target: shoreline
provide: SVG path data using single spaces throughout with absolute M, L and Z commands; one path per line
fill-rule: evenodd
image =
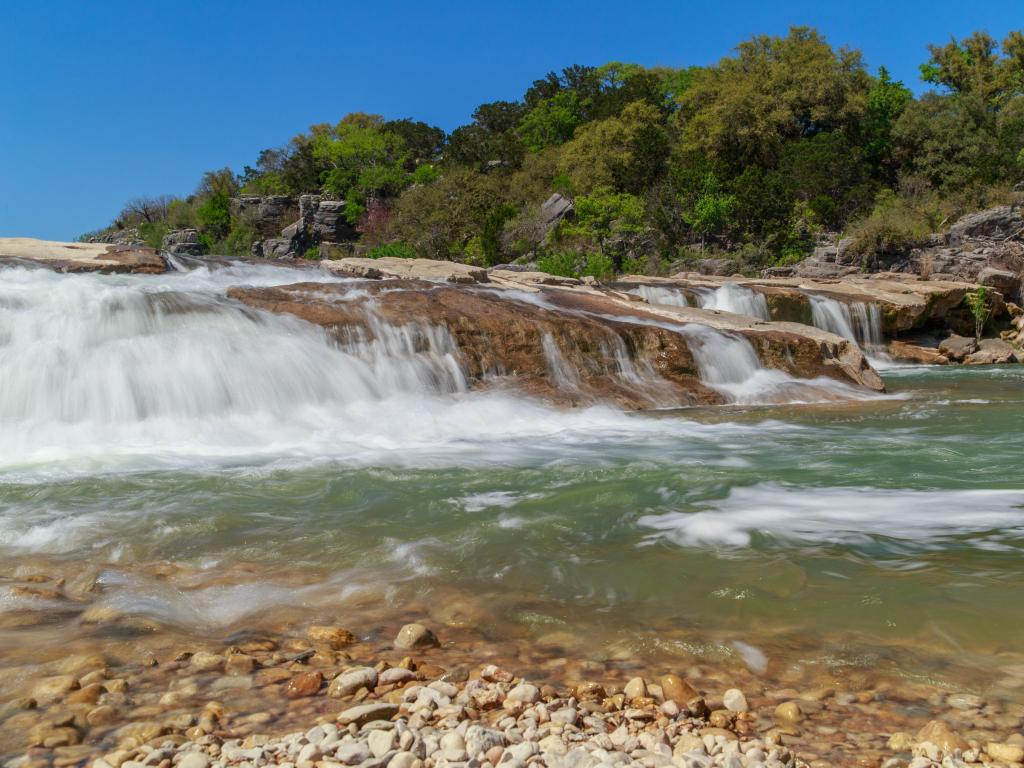
M 25 696 L 0 705 L 0 751 L 6 768 L 58 768 L 91 764 L 98 768 L 185 767 L 286 765 L 304 768 L 356 765 L 366 768 L 441 768 L 464 764 L 470 725 L 504 733 L 501 752 L 487 752 L 501 742 L 495 735 L 468 766 L 564 766 L 629 765 L 658 768 L 723 765 L 732 767 L 857 765 L 866 766 L 939 765 L 945 753 L 965 762 L 1004 765 L 995 755 L 1014 756 L 1023 747 L 1024 706 L 912 683 L 866 685 L 860 690 L 834 686 L 765 688 L 764 682 L 702 664 L 660 668 L 560 658 L 549 669 L 517 670 L 515 659 L 499 658 L 416 624 L 403 627 L 392 642 L 379 634 L 358 637 L 342 626 L 311 625 L 302 636 L 252 631 L 226 643 L 176 642 L 160 652 L 146 651 L 130 662 L 112 666 L 103 655 L 72 655 L 24 688 Z M 326 725 L 319 745 L 311 746 L 295 736 Z M 374 751 L 381 729 L 394 734 L 395 744 Z M 424 752 L 396 747 L 410 739 L 436 748 Z M 440 735 L 454 731 L 464 739 L 461 748 L 453 736 L 446 745 Z M 330 756 L 345 744 L 345 759 Z M 357 709 L 379 704 L 372 714 Z

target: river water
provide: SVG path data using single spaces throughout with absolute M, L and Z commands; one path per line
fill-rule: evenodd
M 0 665 L 25 665 L 26 648 L 58 650 L 72 638 L 104 643 L 83 617 L 98 607 L 184 637 L 228 637 L 240 631 L 337 620 L 386 623 L 386 616 L 424 616 L 440 630 L 509 649 L 635 663 L 667 658 L 737 665 L 768 676 L 796 662 L 832 675 L 865 669 L 1019 700 L 1024 698 L 1024 560 L 1024 368 L 892 368 L 883 372 L 890 398 L 846 403 L 728 407 L 628 414 L 604 406 L 560 411 L 509 393 L 466 392 L 450 339 L 439 329 L 425 353 L 397 332 L 340 349 L 315 327 L 239 307 L 222 297 L 228 285 L 306 282 L 313 272 L 239 266 L 154 277 L 72 276 L 12 268 L 0 274 Z M 71 602 L 12 588 L 18 579 L 36 571 L 87 575 L 99 585 Z

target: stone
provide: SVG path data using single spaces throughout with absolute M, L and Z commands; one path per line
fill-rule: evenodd
M 466 747 L 466 743 L 462 735 L 456 731 L 449 731 L 442 736 L 440 740 L 440 747 L 444 758 L 451 762 L 461 762 L 468 759 L 468 755 Z
M 369 279 L 398 278 L 468 284 L 489 282 L 489 277 L 486 269 L 460 263 L 425 259 L 408 259 L 396 257 L 383 257 L 378 259 L 366 258 L 347 258 L 334 261 L 321 261 L 321 266 L 330 272 Z
M 681 707 L 685 707 L 690 701 L 699 698 L 698 692 L 684 680 L 676 675 L 671 674 L 661 677 L 660 682 L 663 693 L 664 699 L 673 701 Z
M 625 697 L 630 700 L 648 697 L 648 693 L 646 683 L 642 677 L 633 677 L 626 685 L 623 690 Z
M 134 245 L 120 245 L 105 243 L 72 243 L 25 238 L 0 238 L 0 262 L 31 262 L 59 272 L 86 272 L 157 274 L 167 272 L 167 264 L 155 249 Z
M 362 687 L 372 691 L 376 687 L 378 680 L 378 674 L 375 668 L 369 667 L 359 667 L 341 673 L 328 685 L 328 696 L 338 698 L 352 695 Z
M 270 196 L 242 196 L 230 200 L 230 210 L 232 218 L 243 220 L 262 237 L 275 237 L 285 227 L 299 217 L 299 203 L 294 197 L 282 195 L 272 195 Z
M 60 700 L 72 691 L 78 689 L 79 685 L 78 680 L 72 675 L 60 675 L 42 679 L 30 689 L 30 697 L 35 700 L 38 706 L 46 707 Z
M 225 674 L 232 676 L 242 676 L 251 674 L 254 670 L 256 665 L 255 659 L 251 655 L 237 653 L 228 655 L 225 664 Z
M 286 698 L 293 699 L 308 697 L 316 695 L 319 691 L 323 681 L 323 675 L 318 671 L 309 671 L 311 672 L 300 673 L 292 678 L 284 685 L 282 693 Z
M 379 758 L 396 748 L 397 736 L 395 730 L 375 730 L 370 732 L 367 738 L 367 745 L 374 756 Z
M 199 256 L 203 254 L 204 249 L 199 237 L 198 231 L 194 229 L 171 230 L 163 237 L 161 245 L 162 250 L 172 255 Z
M 773 714 L 776 720 L 784 724 L 794 724 L 800 722 L 803 718 L 803 714 L 799 705 L 796 701 L 788 701 L 780 704 L 776 707 Z
M 356 643 L 357 639 L 353 634 L 344 628 L 333 626 L 311 626 L 307 632 L 307 638 L 313 643 L 319 645 L 324 645 L 336 650 Z
M 492 749 L 505 747 L 507 740 L 504 734 L 500 731 L 472 724 L 465 732 L 465 745 L 467 754 L 471 758 L 483 759 L 484 755 Z
M 394 667 L 380 672 L 378 676 L 378 683 L 381 685 L 387 685 L 398 684 L 412 680 L 416 678 L 416 674 L 410 670 L 398 667 Z
M 969 365 L 987 365 L 1013 363 L 1017 363 L 1021 358 L 1016 349 L 1006 341 L 999 339 L 982 339 L 978 344 L 978 350 L 967 356 L 963 362 Z
M 608 695 L 602 685 L 596 682 L 590 681 L 585 681 L 575 687 L 574 692 L 577 699 L 581 701 L 599 701 L 604 699 Z
M 955 750 L 965 750 L 969 748 L 969 744 L 944 721 L 932 720 L 920 729 L 916 735 L 917 744 L 928 742 L 937 746 L 940 750 L 951 753 Z
M 100 705 L 90 710 L 86 716 L 86 721 L 90 726 L 94 727 L 112 724 L 117 721 L 119 714 L 115 707 L 110 705 Z
M 540 691 L 536 686 L 526 683 L 522 683 L 509 690 L 507 697 L 508 700 L 522 702 L 526 704 L 534 704 L 540 697 Z
M 553 193 L 541 206 L 541 210 L 546 224 L 550 227 L 573 212 L 573 204 L 571 200 L 558 193 Z
M 978 274 L 976 279 L 978 283 L 985 286 L 992 287 L 1004 293 L 1016 293 L 1020 290 L 1023 276 L 1008 270 L 991 267 L 985 267 Z
M 399 705 L 385 702 L 375 702 L 375 703 L 360 705 L 347 709 L 338 715 L 337 722 L 342 725 L 354 724 L 360 726 L 375 720 L 389 720 L 399 713 Z
M 409 650 L 436 647 L 440 644 L 434 633 L 424 625 L 413 622 L 402 627 L 394 641 L 394 648 L 401 650 Z
M 975 339 L 954 334 L 939 343 L 938 349 L 941 354 L 945 355 L 948 359 L 956 361 L 962 361 L 969 355 L 977 351 L 978 345 Z
M 210 759 L 208 755 L 201 751 L 193 751 L 185 754 L 177 764 L 177 768 L 208 768 L 210 763 Z
M 749 709 L 747 701 L 742 691 L 735 689 L 728 689 L 723 696 L 723 704 L 727 710 L 738 713 L 743 712 L 747 712 Z
M 1024 228 L 1024 219 L 1012 206 L 999 206 L 963 216 L 959 219 L 949 228 L 948 241 L 950 245 L 958 245 L 969 239 L 985 238 L 1002 239 L 1009 238 L 1015 235 L 1019 236 Z
M 371 758 L 371 753 L 369 747 L 365 744 L 361 742 L 344 742 L 339 745 L 335 751 L 335 757 L 342 763 L 348 765 L 358 765 Z
M 945 365 L 949 363 L 949 359 L 936 348 L 917 345 L 898 340 L 892 340 L 887 346 L 886 350 L 890 357 L 898 361 L 930 365 Z
M 219 671 L 224 666 L 224 659 L 221 655 L 201 651 L 192 655 L 189 663 L 193 671 L 202 673 L 207 672 Z
M 422 761 L 416 755 L 411 752 L 405 751 L 400 751 L 395 754 L 387 764 L 387 768 L 417 768 L 417 765 L 422 766 Z
M 954 693 L 946 698 L 946 703 L 954 709 L 963 710 L 980 709 L 985 706 L 985 700 L 981 697 L 973 694 L 965 693 Z
M 985 750 L 990 757 L 995 760 L 1002 763 L 1020 763 L 1024 762 L 1024 746 L 1018 744 L 1014 744 L 995 742 L 988 742 L 985 748 Z

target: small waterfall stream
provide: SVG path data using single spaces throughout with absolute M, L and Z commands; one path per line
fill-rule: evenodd
M 683 307 L 689 306 L 685 293 L 679 289 L 662 286 L 641 285 L 629 292 L 642 298 L 649 304 Z
M 864 302 L 845 303 L 829 297 L 811 295 L 812 322 L 815 327 L 834 333 L 856 343 L 872 361 L 886 362 L 889 358 L 886 352 L 882 332 L 882 323 L 881 312 L 877 304 Z
M 770 317 L 765 295 L 734 283 L 726 283 L 716 289 L 697 289 L 700 307 L 704 309 L 716 310 L 749 316 L 769 321 Z

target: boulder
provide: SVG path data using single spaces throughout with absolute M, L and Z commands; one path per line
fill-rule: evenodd
M 694 265 L 698 273 L 706 275 L 726 276 L 731 274 L 736 271 L 737 262 L 731 259 L 716 258 L 698 259 Z
M 1020 288 L 1022 281 L 1022 276 L 1008 270 L 999 269 L 992 267 L 985 267 L 977 274 L 977 282 L 982 285 L 995 288 L 1004 293 L 1016 293 Z
M 99 243 L 72 243 L 40 240 L 32 238 L 0 238 L 0 263 L 34 263 L 61 272 L 144 273 L 162 273 L 167 271 L 167 264 L 155 249 L 140 246 Z
M 558 193 L 553 193 L 541 206 L 542 214 L 547 225 L 552 226 L 562 219 L 569 215 L 573 210 L 573 205 L 572 201 Z
M 964 362 L 969 365 L 985 365 L 1015 363 L 1020 361 L 1019 353 L 1015 348 L 1005 341 L 998 339 L 984 339 L 979 342 L 977 351 L 966 356 Z
M 271 196 L 244 196 L 232 199 L 230 205 L 231 214 L 233 218 L 245 220 L 262 238 L 276 238 L 283 229 L 299 217 L 299 202 L 291 196 L 273 195 Z
M 489 283 L 489 277 L 486 269 L 459 263 L 424 259 L 406 259 L 395 257 L 383 257 L 378 259 L 366 258 L 349 258 L 320 262 L 323 268 L 334 273 L 370 279 L 395 278 L 414 279 L 455 283 Z
M 345 218 L 345 201 L 326 200 L 319 202 L 316 210 L 313 214 L 309 234 L 313 242 L 338 242 L 351 241 L 357 239 L 358 234 Z
M 203 247 L 200 241 L 198 231 L 194 229 L 184 229 L 180 230 L 172 230 L 165 235 L 162 241 L 162 250 L 172 255 L 199 256 L 203 254 Z
M 581 285 L 582 281 L 576 278 L 553 275 L 545 272 L 531 271 L 524 269 L 512 269 L 502 266 L 489 269 L 488 271 L 491 281 L 517 284 L 525 286 L 550 285 L 559 285 L 566 286 Z
M 1009 239 L 1024 234 L 1024 219 L 1016 209 L 1011 206 L 1000 206 L 993 208 L 965 215 L 955 222 L 949 229 L 948 238 L 949 245 L 959 245 L 966 240 L 982 238 L 993 239 Z
M 887 347 L 887 352 L 892 359 L 903 362 L 931 365 L 944 365 L 949 363 L 949 358 L 936 348 L 918 345 L 898 340 L 892 340 Z
M 251 252 L 253 257 L 269 259 L 293 259 L 302 254 L 299 248 L 299 237 L 283 237 L 281 238 L 272 238 L 258 241 L 253 244 Z
M 967 356 L 977 351 L 978 345 L 976 339 L 953 334 L 939 344 L 938 349 L 941 354 L 945 355 L 948 359 L 959 362 L 964 360 Z

